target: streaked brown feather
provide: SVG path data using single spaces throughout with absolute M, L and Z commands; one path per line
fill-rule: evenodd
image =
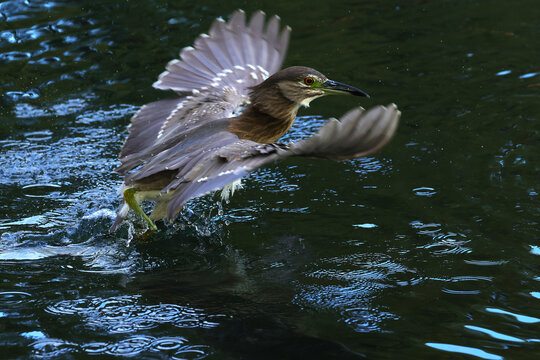
M 242 115 L 231 120 L 227 130 L 235 134 L 241 139 L 249 140 L 261 143 L 269 143 L 277 141 L 280 138 L 289 130 L 295 120 L 295 116 L 290 116 L 290 113 L 283 118 L 277 118 L 267 114 L 262 113 L 252 106 L 250 106 Z

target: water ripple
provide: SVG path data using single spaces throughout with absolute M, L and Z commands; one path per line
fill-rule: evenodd
M 81 347 L 83 351 L 93 355 L 104 354 L 107 350 L 109 346 L 109 344 L 102 342 L 94 342 L 90 343 L 84 344 Z
M 36 341 L 30 345 L 34 356 L 39 359 L 53 359 L 71 352 L 76 352 L 78 348 L 77 344 L 59 339 L 49 338 L 41 339 Z
M 116 356 L 136 356 L 145 351 L 155 351 L 166 352 L 174 358 L 197 359 L 204 359 L 209 353 L 209 347 L 202 345 L 189 345 L 187 338 L 176 336 L 155 337 L 136 333 L 140 331 L 166 324 L 179 328 L 213 328 L 220 324 L 212 320 L 218 317 L 205 314 L 200 309 L 174 304 L 167 304 L 147 305 L 141 303 L 142 297 L 138 295 L 125 295 L 105 298 L 97 297 L 60 301 L 47 307 L 45 311 L 50 314 L 58 316 L 76 316 L 83 319 L 85 325 L 99 334 L 103 328 L 108 334 L 133 334 L 118 341 L 100 342 L 90 342 L 80 345 L 70 343 L 57 339 L 41 339 L 32 344 L 36 356 L 42 358 L 53 358 L 68 352 L 82 351 L 95 355 L 104 354 Z
M 7 305 L 19 304 L 27 301 L 33 296 L 30 294 L 25 292 L 17 291 L 4 291 L 0 292 L 0 306 Z
M 335 286 L 331 285 L 319 286 L 305 286 L 298 293 L 295 298 L 294 302 L 298 303 L 303 307 L 312 307 L 318 311 L 322 310 L 327 311 L 340 311 L 342 321 L 348 325 L 356 332 L 365 332 L 380 331 L 380 327 L 382 322 L 388 319 L 397 319 L 398 317 L 381 307 L 376 307 L 371 304 L 371 300 L 377 290 L 373 286 L 368 286 L 364 283 L 358 284 L 351 284 L 347 286 Z
M 145 305 L 140 304 L 140 296 L 122 296 L 107 298 L 92 297 L 83 299 L 61 301 L 46 308 L 46 312 L 57 315 L 71 315 L 76 314 L 85 318 L 88 326 L 92 328 L 105 328 L 108 333 L 129 333 L 145 329 L 153 328 L 161 324 L 169 324 L 179 328 L 211 328 L 220 325 L 212 321 L 215 317 L 205 314 L 199 309 L 173 304 Z
M 359 332 L 368 332 L 375 331 L 379 330 L 379 323 L 385 320 L 396 320 L 399 318 L 397 316 L 389 312 L 378 310 L 380 311 L 373 311 L 376 309 L 370 308 L 351 308 L 345 310 L 342 314 L 344 318 L 343 322 L 351 327 L 354 331 Z
M 151 344 L 155 341 L 155 338 L 151 336 L 141 335 L 136 335 L 112 344 L 107 347 L 105 351 L 106 354 L 117 356 L 132 356 L 136 355 L 149 348 Z
M 419 188 L 414 188 L 412 191 L 416 194 L 414 195 L 421 196 L 430 197 L 436 194 L 437 192 L 434 188 L 430 187 L 417 187 Z
M 188 341 L 184 338 L 180 337 L 162 337 L 164 338 L 159 338 L 155 340 L 151 343 L 150 347 L 154 349 L 166 351 L 176 350 L 178 349 Z
M 9 52 L 0 54 L 0 61 L 6 63 L 12 62 L 15 61 L 19 61 L 27 59 L 31 57 L 31 54 L 28 52 L 24 52 L 12 51 L 14 52 Z
M 202 345 L 194 345 L 192 346 L 186 346 L 178 350 L 172 357 L 172 359 L 181 360 L 201 360 L 205 358 L 209 355 L 209 347 Z
M 30 345 L 35 358 L 44 359 L 53 359 L 69 353 L 77 353 L 84 352 L 90 355 L 107 355 L 132 357 L 148 351 L 155 352 L 164 352 L 168 354 L 170 358 L 179 359 L 203 359 L 209 355 L 210 351 L 210 347 L 203 345 L 188 345 L 188 340 L 182 336 L 175 337 L 171 336 L 159 337 L 155 337 L 147 335 L 133 335 L 115 342 L 90 342 L 79 345 L 75 343 L 53 338 L 41 338 Z
M 24 191 L 24 196 L 31 198 L 43 198 L 53 196 L 58 196 L 58 191 L 61 187 L 61 185 L 50 183 L 37 183 L 33 184 L 29 184 L 22 187 L 23 193 Z
M 411 271 L 407 267 L 392 260 L 389 256 L 382 254 L 370 254 L 358 253 L 340 257 L 325 258 L 318 268 L 304 274 L 307 279 L 311 279 L 315 284 L 302 287 L 295 298 L 294 302 L 320 310 L 331 310 L 341 312 L 342 321 L 355 331 L 360 332 L 380 331 L 380 323 L 387 319 L 397 319 L 396 315 L 381 307 L 374 307 L 371 303 L 371 298 L 381 290 L 390 286 L 389 275 Z
M 445 233 L 442 228 L 442 224 L 433 222 L 433 223 L 424 222 L 417 220 L 410 222 L 410 226 L 417 230 L 418 235 L 428 235 L 434 240 L 432 242 L 418 247 L 427 249 L 434 248 L 439 248 L 433 252 L 439 255 L 470 253 L 472 248 L 463 245 L 470 243 L 465 234 L 450 232 Z

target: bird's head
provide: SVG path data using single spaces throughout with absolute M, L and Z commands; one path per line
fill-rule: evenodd
M 308 107 L 311 101 L 322 96 L 334 94 L 345 94 L 369 97 L 366 93 L 359 89 L 336 81 L 330 80 L 324 75 L 316 70 L 308 67 L 298 66 L 294 66 L 282 70 L 274 74 L 263 82 L 252 89 L 252 94 L 269 92 L 278 89 L 282 96 L 299 106 L 301 105 Z

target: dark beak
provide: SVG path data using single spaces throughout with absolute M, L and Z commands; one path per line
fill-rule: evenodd
M 328 94 L 349 94 L 351 95 L 369 97 L 369 95 L 363 91 L 357 88 L 335 81 L 331 80 L 327 80 L 327 81 L 321 84 L 322 89 Z

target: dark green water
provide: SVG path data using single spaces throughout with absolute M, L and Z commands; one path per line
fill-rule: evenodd
M 179 1 L 11 1 L 0 2 L 0 355 L 5 359 L 106 357 L 222 359 L 537 359 L 540 345 L 540 5 L 537 1 L 365 1 L 331 2 L 247 1 L 191 3 Z M 215 198 L 209 196 L 190 203 L 174 226 L 160 225 L 161 231 L 142 241 L 129 242 L 126 229 L 113 236 L 106 234 L 119 201 L 115 192 L 122 179 L 112 172 L 130 117 L 142 104 L 171 95 L 150 88 L 165 64 L 219 16 L 226 16 L 237 8 L 277 14 L 294 29 L 286 65 L 310 65 L 336 80 L 355 85 L 373 95 L 369 100 L 339 97 L 319 99 L 302 112 L 289 138 L 306 137 L 331 116 L 339 116 L 353 106 L 396 103 L 403 113 L 398 133 L 390 145 L 374 157 L 343 163 L 300 158 L 259 170 L 245 181 L 245 187 L 219 213 Z

